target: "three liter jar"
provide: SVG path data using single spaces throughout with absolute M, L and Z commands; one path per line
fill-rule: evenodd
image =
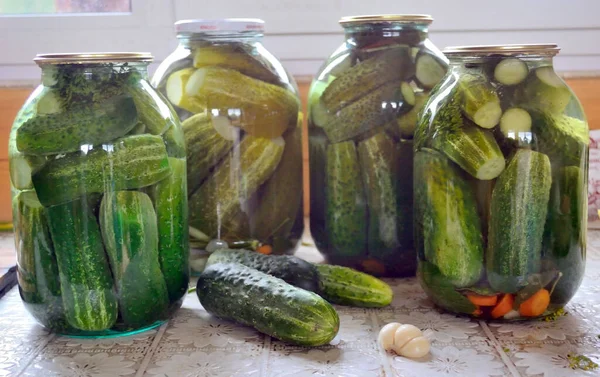
M 225 246 L 278 254 L 293 254 L 303 230 L 302 191 L 302 117 L 296 82 L 262 44 L 263 22 L 245 20 L 183 21 L 176 24 L 179 46 L 159 67 L 150 86 L 146 69 L 151 57 L 144 54 L 41 55 L 35 59 L 42 69 L 42 82 L 19 112 L 10 135 L 10 168 L 20 293 L 26 307 L 41 324 L 56 332 L 78 336 L 105 336 L 131 333 L 161 324 L 180 306 L 189 282 L 190 264 L 199 273 L 209 251 Z M 546 315 L 563 306 L 575 294 L 583 274 L 586 236 L 587 124 L 579 102 L 551 67 L 557 46 L 498 46 L 448 49 L 445 56 L 428 40 L 428 15 L 344 17 L 345 41 L 322 66 L 309 93 L 310 222 L 314 241 L 329 263 L 342 264 L 380 276 L 417 276 L 432 301 L 449 311 L 486 318 L 509 319 Z

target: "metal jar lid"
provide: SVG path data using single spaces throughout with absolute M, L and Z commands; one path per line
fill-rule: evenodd
M 100 53 L 65 53 L 39 54 L 33 59 L 38 65 L 55 64 L 86 64 L 132 62 L 145 62 L 149 63 L 153 61 L 153 57 L 150 53 L 140 52 L 104 52 Z
M 265 23 L 262 19 L 246 18 L 228 18 L 226 19 L 202 19 L 182 20 L 175 22 L 175 29 L 178 34 L 183 33 L 193 33 L 216 32 L 220 31 L 227 32 L 246 32 L 244 31 L 264 32 Z
M 546 44 L 517 44 L 493 45 L 454 46 L 447 47 L 443 50 L 444 54 L 450 57 L 455 56 L 471 56 L 512 55 L 537 55 L 554 56 L 558 54 L 560 50 L 557 44 L 548 43 Z
M 339 22 L 342 26 L 363 24 L 367 23 L 371 24 L 374 23 L 411 23 L 430 24 L 433 22 L 433 18 L 429 15 L 419 14 L 384 14 L 380 15 L 371 15 L 349 16 L 342 17 Z

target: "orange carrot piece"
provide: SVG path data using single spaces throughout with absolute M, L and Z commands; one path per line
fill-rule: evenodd
M 550 302 L 550 295 L 549 291 L 545 289 L 541 289 L 528 299 L 519 305 L 519 312 L 522 316 L 529 317 L 534 317 L 542 315 L 548 307 Z
M 256 251 L 261 254 L 268 255 L 272 254 L 272 252 L 273 250 L 271 245 L 265 244 L 257 248 Z
M 480 316 L 484 313 L 483 312 L 479 307 L 478 305 L 477 307 L 471 314 L 474 316 Z
M 514 301 L 514 297 L 510 294 L 504 294 L 496 305 L 493 309 L 491 313 L 492 318 L 497 319 L 505 315 L 510 312 L 513 308 Z
M 497 296 L 485 296 L 474 294 L 468 294 L 467 297 L 474 305 L 481 306 L 494 306 L 497 304 L 498 298 Z

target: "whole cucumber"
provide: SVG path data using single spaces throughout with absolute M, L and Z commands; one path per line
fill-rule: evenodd
M 208 267 L 199 277 L 196 291 L 201 304 L 210 313 L 224 319 L 234 321 L 252 327 L 261 332 L 288 343 L 305 346 L 318 346 L 327 344 L 337 335 L 339 328 L 339 317 L 332 306 L 316 294 L 287 284 L 282 280 L 240 264 L 228 263 L 217 263 Z

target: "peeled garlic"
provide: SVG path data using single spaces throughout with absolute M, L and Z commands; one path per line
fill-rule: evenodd
M 389 323 L 381 329 L 378 337 L 378 341 L 381 347 L 386 351 L 394 351 L 397 355 L 413 358 L 419 358 L 428 354 L 430 350 L 430 342 L 417 327 L 409 324 Z

